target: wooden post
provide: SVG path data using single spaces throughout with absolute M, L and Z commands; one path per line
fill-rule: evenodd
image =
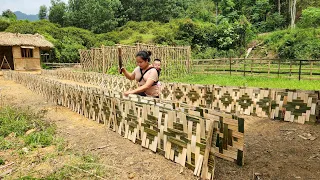
M 94 70 L 94 52 L 92 47 L 91 49 L 91 63 L 90 64 L 92 65 L 91 69 L 92 67 L 91 71 Z M 90 71 L 90 70 L 89 69 L 89 71 Z
M 230 65 L 229 70 L 230 75 L 231 77 L 232 66 L 231 59 L 231 55 L 229 58 Z
M 301 79 L 301 69 L 302 61 L 300 59 L 299 68 L 299 82 Z
M 244 76 L 246 76 L 246 58 L 244 58 Z
M 280 76 L 280 66 L 281 60 L 279 58 L 278 67 L 278 79 Z
M 310 64 L 310 81 L 312 78 L 312 73 L 313 65 L 313 61 L 311 59 Z
M 191 61 L 190 60 L 191 54 L 190 45 L 187 49 L 187 72 L 190 73 L 191 72 L 190 68 L 191 66 L 190 65 Z
M 290 78 L 292 75 L 292 60 L 290 60 Z
M 268 63 L 268 77 L 270 77 L 270 72 L 271 60 L 269 60 Z
M 252 58 L 251 63 L 251 76 L 253 73 L 253 64 L 254 60 Z
M 103 73 L 106 73 L 106 68 L 105 55 L 105 50 L 104 45 L 101 46 L 102 50 L 103 62 Z
M 118 63 L 119 67 L 119 73 L 122 74 L 122 70 L 121 69 L 123 65 L 122 62 L 122 47 L 120 46 L 118 46 L 118 59 L 119 65 Z
M 208 178 L 208 167 L 209 155 L 211 150 L 212 138 L 213 134 L 215 134 L 214 131 L 215 131 L 214 126 L 214 121 L 210 121 L 209 125 L 209 129 L 207 137 L 205 153 L 204 154 L 204 159 L 202 169 L 201 177 L 203 180 L 207 180 Z

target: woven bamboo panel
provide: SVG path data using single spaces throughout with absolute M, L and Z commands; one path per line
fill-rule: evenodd
M 300 123 L 307 122 L 314 123 L 316 120 L 316 116 L 319 115 L 319 106 L 316 105 L 319 98 L 320 98 L 317 91 L 300 91 L 296 93 L 293 91 L 279 89 L 275 90 L 262 88 L 227 87 L 226 86 L 208 85 L 195 85 L 176 83 L 162 83 L 161 90 L 161 100 L 176 102 L 192 105 L 196 107 L 204 107 L 210 109 L 231 113 L 257 116 L 260 117 L 269 117 L 272 119 L 277 119 Z M 60 71 L 56 71 L 56 75 L 50 71 L 47 70 L 42 73 L 49 76 L 54 75 L 62 79 L 66 79 L 74 81 L 86 83 L 99 86 L 103 88 L 112 89 L 122 92 L 127 90 L 136 88 L 137 84 L 122 77 L 89 72 L 91 73 Z M 293 102 L 283 101 L 288 95 L 289 93 L 292 98 Z M 293 108 L 293 104 L 300 104 L 298 109 Z M 304 104 L 301 104 L 301 99 L 304 99 Z M 289 119 L 289 116 L 294 118 L 293 120 Z M 72 76 L 69 74 L 75 74 Z M 285 119 L 285 114 L 287 115 Z
M 104 123 L 107 128 L 116 132 L 135 143 L 139 143 L 144 147 L 163 155 L 168 159 L 194 170 L 194 174 L 198 176 L 205 174 L 209 177 L 213 176 L 214 166 L 214 156 L 235 162 L 239 165 L 243 165 L 243 140 L 244 126 L 243 119 L 230 115 L 203 108 L 196 108 L 177 103 L 168 103 L 150 98 L 137 96 L 123 97 L 121 93 L 105 89 L 100 88 L 66 84 L 43 76 L 13 72 L 7 72 L 4 77 L 25 85 L 32 90 L 42 95 L 50 101 L 59 105 L 67 107 L 76 112 L 99 123 Z M 206 165 L 205 172 L 201 172 L 203 161 Z M 214 130 L 209 132 L 209 126 L 211 122 Z M 207 135 L 212 132 L 211 136 Z
M 318 96 L 312 91 L 289 91 L 291 90 L 275 91 L 271 91 L 271 96 L 273 97 L 271 115 L 272 119 L 284 119 L 284 121 L 295 122 L 303 124 L 306 123 L 316 123 L 316 115 L 319 114 L 319 106 L 317 106 L 317 102 Z

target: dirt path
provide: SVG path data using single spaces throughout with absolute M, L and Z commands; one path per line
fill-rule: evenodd
M 54 106 L 45 102 L 44 98 L 30 91 L 23 86 L 10 81 L 5 80 L 0 76 L 0 83 L 1 93 L 4 99 L 1 103 L 12 104 L 22 106 L 29 106 L 37 110 L 42 109 L 48 109 L 47 118 L 56 123 L 58 127 L 58 134 L 67 140 L 70 149 L 80 152 L 88 152 L 95 153 L 105 165 L 113 167 L 108 173 L 106 179 L 127 179 L 129 174 L 134 173 L 134 179 L 196 179 L 190 170 L 184 169 L 183 173 L 179 175 L 180 166 L 173 163 L 160 156 L 142 148 L 138 145 L 132 143 L 113 132 L 104 129 L 104 126 L 91 121 L 71 111 L 66 108 Z M 239 167 L 232 163 L 217 158 L 216 173 L 216 179 L 222 180 L 247 179 L 252 179 L 254 173 L 259 173 L 262 179 L 283 179 L 287 180 L 298 179 L 319 179 L 320 175 L 320 126 L 308 125 L 303 125 L 280 122 L 260 118 L 246 117 L 245 132 L 245 166 Z M 314 140 L 305 140 L 298 136 L 305 133 L 317 138 Z M 106 147 L 99 150 L 91 150 L 98 147 Z

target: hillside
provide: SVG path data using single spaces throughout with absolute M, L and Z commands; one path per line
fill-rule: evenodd
M 17 11 L 13 13 L 16 14 L 18 20 L 24 20 L 35 21 L 39 20 L 37 13 L 36 15 L 30 15 L 23 13 L 19 11 Z

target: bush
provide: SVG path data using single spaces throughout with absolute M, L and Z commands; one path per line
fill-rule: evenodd
M 320 8 L 310 7 L 306 9 L 305 8 L 302 12 L 302 16 L 301 19 L 298 24 L 299 27 L 306 28 L 314 27 L 315 28 L 320 26 Z
M 320 36 L 320 29 L 301 29 L 297 28 L 294 30 L 287 30 L 277 31 L 266 35 L 262 37 L 259 37 L 263 42 L 267 49 L 278 53 L 279 57 L 285 59 L 293 59 L 297 58 L 302 59 L 313 59 L 320 58 L 320 41 L 318 37 Z
M 0 18 L 0 32 L 3 31 L 5 31 L 10 25 L 10 21 L 5 19 Z

